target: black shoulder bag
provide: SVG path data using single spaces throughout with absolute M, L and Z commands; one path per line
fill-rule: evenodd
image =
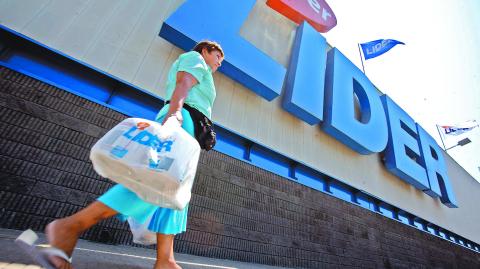
M 201 148 L 207 151 L 211 150 L 215 146 L 216 142 L 216 135 L 212 121 L 202 113 L 196 109 L 186 104 L 182 106 L 189 112 L 194 124 L 194 131 L 195 137 L 199 144 Z M 166 104 L 170 103 L 166 100 Z

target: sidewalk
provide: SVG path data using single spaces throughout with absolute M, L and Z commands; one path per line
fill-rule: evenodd
M 73 264 L 76 269 L 99 269 L 103 268 L 114 269 L 152 269 L 155 261 L 155 250 L 126 246 L 118 246 L 95 243 L 83 240 L 79 240 L 73 256 Z M 16 230 L 0 229 L 0 269 L 39 269 L 42 268 L 34 264 L 32 260 L 15 245 L 14 240 L 21 232 Z M 177 253 L 175 255 L 178 264 L 184 269 L 279 269 L 284 267 L 278 267 L 216 259 Z M 41 243 L 45 242 L 45 238 L 44 234 L 39 234 Z

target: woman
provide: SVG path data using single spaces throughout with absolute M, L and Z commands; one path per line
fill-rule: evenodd
M 73 215 L 53 221 L 46 226 L 45 232 L 51 248 L 40 249 L 31 245 L 33 240 L 22 240 L 21 235 L 17 242 L 37 257 L 37 261 L 47 268 L 71 268 L 71 256 L 79 236 L 86 230 L 100 221 L 118 215 L 122 220 L 131 217 L 139 223 L 143 223 L 151 218 L 148 229 L 157 233 L 157 258 L 154 269 L 179 268 L 174 259 L 173 247 L 174 235 L 186 231 L 188 205 L 180 211 L 156 206 L 143 201 L 135 194 L 121 185 L 117 184 L 91 204 Z M 224 56 L 221 46 L 217 43 L 209 41 L 202 41 L 196 45 L 192 51 L 180 55 L 171 68 L 168 75 L 166 98 L 170 102 L 161 109 L 156 118 L 160 122 L 165 123 L 168 118 L 175 117 L 186 131 L 193 136 L 195 124 L 189 112 L 184 107 L 184 103 L 200 112 L 208 118 L 211 118 L 211 111 L 216 94 L 212 75 L 220 66 Z

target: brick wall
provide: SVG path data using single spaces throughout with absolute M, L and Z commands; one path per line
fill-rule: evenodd
M 301 185 L 220 153 L 213 151 L 201 155 L 189 213 L 188 231 L 176 237 L 175 251 L 198 255 L 290 267 L 325 268 L 480 268 L 480 255 L 472 251 L 395 221 Z M 32 228 L 40 232 L 50 220 L 71 214 L 84 207 L 113 185 L 109 180 L 99 177 L 93 170 L 88 157 L 90 147 L 109 129 L 126 116 L 100 105 L 5 68 L 0 69 L 0 227 L 14 229 Z M 115 244 L 131 244 L 131 236 L 126 225 L 113 218 L 97 225 L 82 236 L 85 239 Z

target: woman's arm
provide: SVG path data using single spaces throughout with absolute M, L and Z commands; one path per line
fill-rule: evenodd
M 170 104 L 168 112 L 163 121 L 162 126 L 170 116 L 176 116 L 177 120 L 182 124 L 183 120 L 181 113 L 184 103 L 185 99 L 187 96 L 190 89 L 198 83 L 194 76 L 187 72 L 179 71 L 176 78 L 176 86 L 170 100 Z

